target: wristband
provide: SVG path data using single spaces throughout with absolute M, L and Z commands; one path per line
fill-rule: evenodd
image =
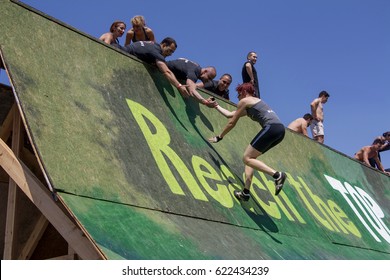
M 218 135 L 216 137 L 215 135 L 216 142 L 218 142 L 222 140 L 223 138 Z
M 176 87 L 178 89 L 183 85 L 179 83 Z

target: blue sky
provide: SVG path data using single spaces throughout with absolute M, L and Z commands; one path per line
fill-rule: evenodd
M 233 102 L 237 102 L 234 87 L 241 82 L 241 69 L 249 51 L 256 51 L 259 57 L 256 67 L 263 99 L 274 109 L 286 126 L 295 119 L 310 111 L 310 103 L 322 89 L 331 94 L 328 103 L 324 105 L 325 115 L 325 144 L 351 157 L 361 146 L 370 145 L 375 137 L 390 129 L 389 120 L 390 92 L 390 0 L 329 0 L 325 1 L 307 0 L 282 1 L 278 0 L 207 1 L 203 0 L 193 1 L 157 1 L 153 0 L 135 1 L 88 1 L 84 0 L 52 1 L 24 0 L 23 2 L 88 34 L 97 37 L 106 32 L 114 20 L 124 20 L 130 28 L 130 19 L 135 15 L 144 15 L 148 26 L 152 28 L 158 41 L 168 36 L 175 38 L 178 44 L 178 50 L 168 60 L 180 57 L 185 57 L 197 62 L 202 66 L 214 65 L 217 69 L 218 77 L 225 72 L 232 74 L 231 98 Z M 384 152 L 381 157 L 385 168 L 390 168 L 390 152 Z M 124 44 L 125 35 L 119 41 Z

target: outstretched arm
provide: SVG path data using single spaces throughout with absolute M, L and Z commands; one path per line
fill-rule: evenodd
M 217 110 L 222 114 L 229 118 L 229 120 L 227 124 L 223 130 L 221 134 L 218 135 L 208 139 L 209 142 L 214 143 L 221 141 L 225 135 L 229 133 L 235 126 L 239 119 L 241 117 L 246 115 L 246 103 L 243 99 L 238 103 L 238 107 L 236 111 L 230 112 L 230 111 L 219 106 L 217 106 Z
M 186 89 L 186 86 L 179 83 L 174 74 L 163 61 L 156 61 L 156 64 L 158 68 L 164 75 L 172 85 L 176 87 L 179 91 L 183 97 L 188 97 L 190 96 Z
M 201 96 L 197 90 L 196 89 L 196 84 L 191 79 L 187 79 L 186 83 L 188 87 L 187 89 L 190 95 L 195 98 L 198 102 L 211 108 L 212 108 L 216 107 L 217 103 L 216 101 L 213 101 L 209 99 L 207 100 Z
M 196 87 L 199 88 L 204 88 L 204 84 L 201 80 L 201 82 L 196 83 Z
M 376 166 L 377 164 L 379 170 L 385 173 L 386 173 L 386 172 L 378 156 L 375 156 L 374 159 L 376 163 Z
M 230 111 L 224 108 L 219 105 L 218 105 L 214 108 L 216 108 L 218 112 L 219 112 L 227 118 L 229 118 L 233 117 L 233 116 L 236 111 Z

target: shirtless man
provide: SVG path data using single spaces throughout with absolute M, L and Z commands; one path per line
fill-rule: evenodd
M 321 91 L 318 98 L 314 99 L 311 104 L 311 110 L 313 118 L 313 121 L 312 121 L 310 126 L 313 138 L 320 143 L 324 143 L 324 132 L 323 119 L 324 121 L 323 105 L 327 102 L 330 95 L 325 91 Z
M 369 158 L 370 160 L 370 158 L 374 159 L 378 167 L 378 169 L 388 175 L 390 175 L 390 172 L 386 172 L 378 157 L 378 152 L 382 145 L 383 145 L 383 141 L 379 139 L 375 139 L 372 145 L 370 146 L 365 146 L 360 149 L 355 155 L 354 158 L 364 163 L 369 166 L 370 166 Z
M 390 131 L 388 131 L 384 133 L 382 134 L 384 135 L 376 137 L 375 140 L 378 139 L 382 140 L 383 141 L 383 145 L 379 148 L 378 153 L 378 157 L 381 162 L 381 152 L 387 151 L 390 150 Z M 373 158 L 369 158 L 370 165 L 375 168 L 378 167 L 376 164 L 375 160 Z M 390 169 L 386 169 L 386 171 L 390 171 Z
M 294 131 L 302 134 L 308 137 L 307 128 L 311 123 L 313 119 L 313 117 L 311 114 L 307 113 L 302 117 L 295 120 L 288 125 L 288 128 Z

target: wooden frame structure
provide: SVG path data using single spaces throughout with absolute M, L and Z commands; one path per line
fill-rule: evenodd
M 59 197 L 57 197 L 46 175 L 30 136 L 29 137 L 27 126 L 14 88 L 10 79 L 11 87 L 1 85 L 12 104 L 5 118 L 0 120 L 0 203 L 1 207 L 0 226 L 2 241 L 0 245 L 2 259 L 85 259 L 92 260 L 107 259 L 86 231 L 78 222 Z M 0 48 L 0 64 L 10 78 L 3 56 Z

